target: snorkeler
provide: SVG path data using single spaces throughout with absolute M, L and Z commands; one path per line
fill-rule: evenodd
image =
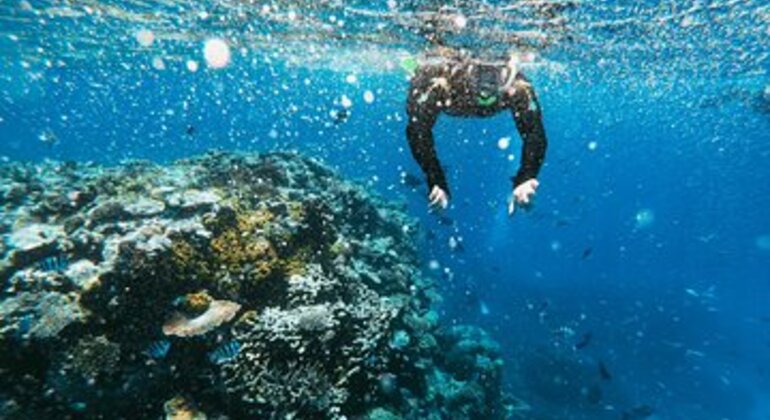
M 517 63 L 513 58 L 507 62 L 485 62 L 454 51 L 444 51 L 438 59 L 415 65 L 407 102 L 408 123 L 407 136 L 412 154 L 427 178 L 430 206 L 447 208 L 449 200 L 449 190 L 445 175 L 436 154 L 432 129 L 441 113 L 461 117 L 488 117 L 510 109 L 523 142 L 522 161 L 517 174 L 512 178 L 513 189 L 508 208 L 509 215 L 513 214 L 517 206 L 529 206 L 540 183 L 536 179 L 545 157 L 547 141 L 542 121 L 540 106 L 530 82 L 518 71 Z

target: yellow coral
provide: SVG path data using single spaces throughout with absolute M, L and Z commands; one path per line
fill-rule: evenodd
M 304 275 L 306 272 L 306 260 L 295 256 L 288 259 L 284 262 L 284 272 L 287 277 L 291 277 L 293 275 Z
M 302 202 L 295 201 L 291 201 L 287 203 L 288 207 L 288 211 L 289 217 L 295 221 L 300 222 L 304 220 L 307 214 Z
M 250 272 L 260 279 L 269 276 L 274 270 L 278 262 L 278 257 L 270 242 L 263 237 L 242 234 L 238 229 L 229 229 L 211 241 L 211 248 L 219 262 L 224 265 L 231 271 L 241 271 L 246 267 L 251 267 Z
M 195 255 L 195 250 L 190 244 L 185 241 L 178 240 L 172 242 L 171 250 L 174 261 L 177 265 L 181 266 L 185 266 L 189 264 L 194 259 Z
M 203 257 L 199 251 L 194 248 L 191 244 L 183 240 L 174 240 L 171 246 L 171 262 L 175 269 L 188 275 L 191 274 L 200 278 L 205 278 L 210 277 L 210 268 L 207 263 L 207 259 Z
M 209 295 L 207 291 L 203 290 L 195 293 L 190 293 L 184 296 L 181 306 L 181 308 L 185 311 L 193 313 L 197 313 L 206 311 L 213 300 L 213 298 Z
M 238 219 L 238 228 L 243 232 L 250 232 L 256 229 L 265 228 L 275 217 L 273 213 L 266 209 L 259 209 L 252 212 L 242 214 Z

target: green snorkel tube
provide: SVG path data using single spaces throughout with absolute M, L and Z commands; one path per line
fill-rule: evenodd
M 497 101 L 497 99 L 498 99 L 496 95 L 487 96 L 479 95 L 477 98 L 477 103 L 482 106 L 487 107 L 494 105 Z
M 416 58 L 410 55 L 403 58 L 400 63 L 401 68 L 411 77 L 415 74 L 419 64 Z

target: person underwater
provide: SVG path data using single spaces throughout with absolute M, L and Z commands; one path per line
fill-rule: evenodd
M 521 165 L 512 180 L 513 186 L 508 206 L 508 214 L 513 215 L 517 207 L 526 207 L 531 204 L 539 184 L 537 177 L 545 157 L 547 142 L 542 120 L 541 108 L 531 84 L 519 70 L 515 56 L 506 62 L 486 62 L 458 51 L 443 49 L 437 58 L 420 63 L 412 62 L 412 75 L 407 102 L 408 121 L 406 134 L 412 155 L 422 169 L 427 180 L 429 206 L 444 209 L 448 206 L 450 195 L 448 184 L 434 146 L 433 128 L 440 114 L 461 117 L 490 117 L 506 110 L 510 111 L 523 142 Z

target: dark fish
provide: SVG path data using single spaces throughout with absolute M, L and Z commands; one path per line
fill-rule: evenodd
M 226 363 L 233 360 L 237 357 L 241 349 L 241 345 L 238 341 L 234 340 L 225 343 L 221 345 L 207 355 L 210 362 L 214 364 L 219 365 Z
M 437 218 L 439 224 L 445 226 L 453 226 L 454 224 L 454 220 L 446 216 L 441 215 Z
M 593 249 L 592 247 L 585 248 L 582 254 L 581 257 L 582 260 L 586 260 L 588 258 L 592 255 Z
M 194 135 L 196 130 L 194 126 L 192 125 L 188 125 L 185 131 L 185 132 L 188 136 L 192 136 Z
M 349 111 L 345 108 L 344 107 L 340 107 L 339 109 L 332 111 L 332 116 L 334 125 L 339 125 L 346 122 L 349 119 L 350 115 Z
M 566 220 L 562 219 L 560 219 L 555 222 L 556 227 L 562 227 L 569 226 L 570 224 L 570 222 Z
M 423 185 L 423 180 L 419 177 L 413 174 L 409 173 L 403 173 L 401 177 L 401 183 L 406 186 L 412 188 L 417 188 Z
M 62 273 L 68 269 L 69 265 L 69 261 L 67 255 L 56 255 L 48 257 L 41 261 L 37 263 L 37 268 L 43 271 L 51 272 Z
M 644 404 L 633 408 L 622 413 L 621 420 L 640 420 L 648 418 L 655 412 L 654 408 L 648 405 Z
M 598 364 L 598 368 L 600 377 L 603 380 L 609 381 L 613 378 L 609 370 L 604 362 L 600 360 Z
M 171 347 L 171 343 L 167 340 L 159 340 L 152 343 L 144 350 L 143 354 L 153 359 L 158 359 L 156 360 L 164 359 L 167 355 Z
M 574 349 L 576 350 L 580 350 L 588 346 L 590 343 L 592 339 L 592 333 L 590 332 L 586 332 L 588 333 L 583 334 L 580 338 L 574 345 Z

